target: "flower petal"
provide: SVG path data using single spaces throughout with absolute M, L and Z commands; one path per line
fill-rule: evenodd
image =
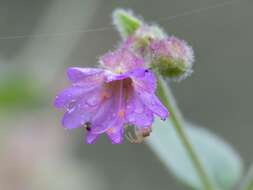
M 136 91 L 141 92 L 144 90 L 150 92 L 150 93 L 154 93 L 156 89 L 156 79 L 154 73 L 148 69 L 140 68 L 133 71 L 129 74 L 132 79 L 133 83 L 133 85 Z
M 160 117 L 164 120 L 168 117 L 168 113 L 169 114 L 167 109 L 160 101 L 155 94 L 144 91 L 143 92 L 138 94 L 143 103 L 154 113 Z
M 92 119 L 91 124 L 92 122 L 92 127 L 91 129 L 93 133 L 95 133 L 99 134 L 104 132 L 109 128 L 115 125 L 116 122 L 118 117 L 119 107 L 119 101 L 115 95 L 114 93 L 110 98 L 103 102 L 99 108 L 99 109 Z
M 108 128 L 110 129 L 107 132 L 107 134 L 113 145 L 114 144 L 121 144 L 123 142 L 123 138 L 124 132 L 123 123 L 119 120 L 118 119 L 119 123 L 117 123 L 117 127 Z
M 71 110 L 73 111 L 69 111 L 65 112 L 65 113 L 62 119 L 62 125 L 65 127 L 63 128 L 70 129 L 77 128 L 82 126 L 82 116 L 80 112 L 78 111 L 80 110 Z
M 70 106 L 68 107 L 67 111 L 64 115 L 63 120 L 62 118 L 62 123 L 64 127 L 69 129 L 76 128 L 83 126 L 86 122 L 90 122 L 93 116 L 94 116 L 98 109 L 100 105 L 102 100 L 101 97 L 101 92 L 100 88 L 95 90 L 87 93 L 82 94 L 82 97 Z
M 154 74 L 152 71 L 142 68 L 140 68 L 135 70 L 131 73 L 131 77 L 133 82 L 134 91 L 136 91 L 140 99 L 143 103 L 149 109 L 154 113 L 159 116 L 163 119 L 166 119 L 168 116 L 168 112 L 166 108 L 155 95 L 156 85 L 156 79 Z
M 95 143 L 99 136 L 98 134 L 95 134 L 91 132 L 87 132 L 86 137 L 86 143 L 89 144 L 94 144 Z
M 104 71 L 103 69 L 91 68 L 72 67 L 70 67 L 69 69 L 68 67 L 67 73 L 69 80 L 75 83 L 75 82 L 79 82 L 79 81 L 91 76 L 97 75 L 101 75 Z
M 85 89 L 90 90 L 100 86 L 103 84 L 105 77 L 105 72 L 103 69 L 87 68 L 72 67 L 67 69 L 69 70 L 67 71 L 68 75 L 69 78 L 72 83 L 73 86 L 76 86 L 81 87 Z
M 124 48 L 122 48 L 118 50 L 113 52 L 110 52 L 101 57 L 100 60 L 101 65 L 110 70 L 116 71 L 121 70 L 125 71 L 129 71 L 144 65 L 144 61 L 143 59 L 136 56 L 135 54 L 128 50 Z
M 129 123 L 141 128 L 151 126 L 153 122 L 153 112 L 146 107 L 140 99 L 134 92 L 131 97 L 129 99 L 127 103 L 126 110 L 126 119 Z
M 54 102 L 54 106 L 57 108 L 63 108 L 63 107 L 67 108 L 70 103 L 73 102 L 74 102 L 82 95 L 84 90 L 82 88 L 78 87 L 71 87 L 69 88 L 68 88 L 59 93 L 56 97 Z

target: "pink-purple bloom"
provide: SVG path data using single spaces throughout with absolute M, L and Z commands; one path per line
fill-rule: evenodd
M 62 123 L 65 128 L 69 129 L 87 126 L 87 132 L 86 143 L 93 144 L 102 133 L 106 133 L 113 143 L 116 144 L 123 142 L 124 128 L 130 125 L 142 130 L 150 128 L 156 115 L 163 119 L 168 118 L 168 111 L 160 101 L 155 94 L 156 88 L 156 79 L 154 73 L 145 67 L 143 58 L 138 57 L 127 49 L 121 48 L 119 50 L 105 54 L 100 60 L 101 68 L 86 68 L 72 67 L 68 69 L 67 73 L 72 85 L 57 95 L 55 101 L 55 107 L 66 110 L 62 120 Z

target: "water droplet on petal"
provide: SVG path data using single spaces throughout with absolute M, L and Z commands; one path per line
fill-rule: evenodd
M 128 119 L 129 122 L 134 122 L 135 121 L 135 117 L 132 115 L 130 115 Z
M 92 96 L 88 98 L 86 102 L 88 105 L 93 106 L 97 105 L 99 101 L 99 100 L 96 96 Z
M 73 99 L 69 104 L 67 108 L 67 111 L 70 113 L 74 111 L 75 109 L 75 102 Z
M 70 113 L 74 111 L 75 109 L 75 107 L 70 107 L 72 108 L 67 108 L 67 111 Z
M 142 113 L 143 111 L 143 107 L 142 106 L 138 106 L 135 110 L 136 113 Z

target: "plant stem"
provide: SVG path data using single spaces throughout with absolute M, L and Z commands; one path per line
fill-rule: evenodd
M 242 183 L 242 185 L 240 189 L 243 190 L 253 190 L 253 163 L 250 168 L 248 173 Z
M 161 100 L 170 112 L 170 118 L 177 134 L 188 155 L 190 160 L 191 160 L 192 164 L 195 169 L 198 176 L 202 184 L 204 190 L 216 190 L 210 180 L 201 162 L 193 148 L 192 144 L 191 144 L 183 127 L 184 121 L 182 116 L 177 105 L 168 85 L 166 83 L 160 74 L 158 72 L 157 76 L 158 82 L 158 86 L 157 93 Z

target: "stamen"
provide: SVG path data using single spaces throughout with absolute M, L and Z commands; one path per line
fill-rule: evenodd
M 125 116 L 125 109 L 121 109 L 118 113 L 118 114 L 120 118 L 124 118 Z
M 119 109 L 118 115 L 122 120 L 125 116 L 125 107 L 124 109 L 125 101 L 124 103 L 125 99 L 124 96 L 125 96 L 123 85 L 123 81 L 120 81 L 119 98 L 119 105 L 118 109 Z

